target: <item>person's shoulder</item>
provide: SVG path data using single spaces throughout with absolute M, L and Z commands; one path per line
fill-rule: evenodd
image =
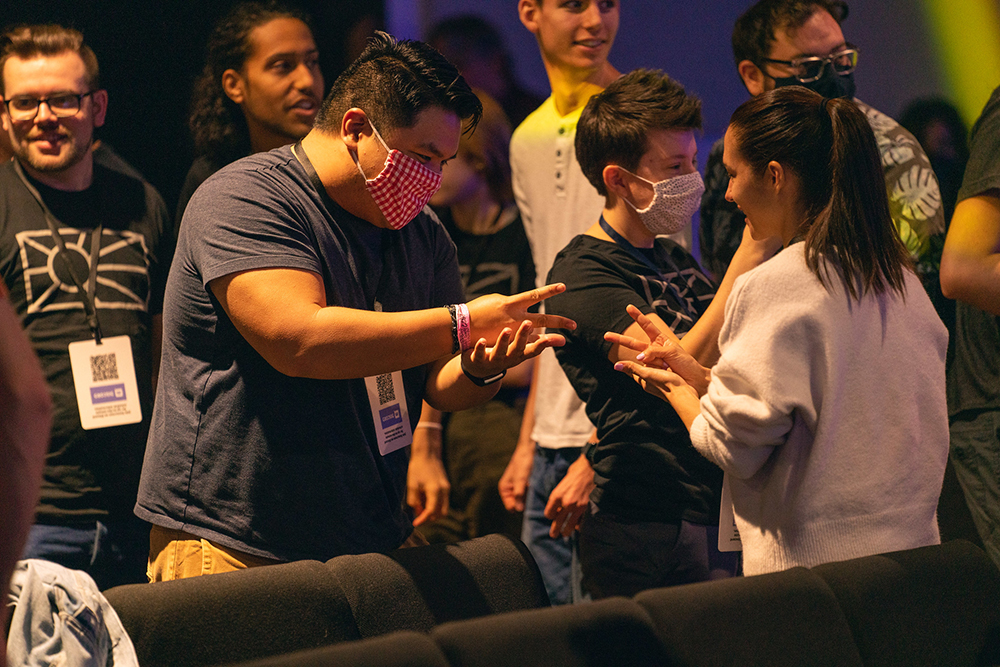
M 885 150 L 885 148 L 894 144 L 899 144 L 901 140 L 911 143 L 922 153 L 922 149 L 914 136 L 894 119 L 886 114 L 856 98 L 853 101 L 866 117 L 876 137 L 880 149 Z M 882 138 L 889 135 L 893 135 L 891 141 Z
M 235 185 L 252 187 L 253 183 L 262 184 L 286 181 L 296 161 L 289 147 L 285 146 L 271 151 L 252 154 L 223 166 L 207 177 L 199 191 L 204 190 L 222 195 L 245 198 L 246 194 L 233 189 Z
M 616 266 L 618 262 L 615 256 L 618 246 L 611 242 L 596 238 L 586 234 L 580 234 L 571 239 L 567 245 L 557 253 L 549 274 L 551 280 L 557 276 L 559 282 L 563 282 L 569 285 L 580 281 L 586 275 L 594 270 L 601 270 Z

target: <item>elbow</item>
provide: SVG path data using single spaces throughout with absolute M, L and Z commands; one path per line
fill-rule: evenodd
M 966 291 L 966 273 L 963 269 L 962 261 L 946 253 L 942 257 L 939 277 L 942 293 L 946 298 L 956 300 L 961 300 Z
M 940 273 L 939 277 L 942 293 L 946 298 L 953 299 L 957 298 L 957 294 L 960 290 L 957 272 L 954 261 L 950 261 L 949 257 L 943 255 L 940 267 Z

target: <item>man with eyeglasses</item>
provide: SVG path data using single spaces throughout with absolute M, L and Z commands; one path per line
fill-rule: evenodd
M 109 94 L 99 86 L 97 59 L 78 31 L 55 25 L 19 26 L 0 36 L 0 94 L 3 100 L 2 123 L 15 158 L 0 167 L 0 271 L 14 307 L 40 361 L 52 395 L 53 423 L 40 500 L 23 557 L 45 559 L 88 572 L 102 589 L 119 584 L 144 582 L 149 528 L 132 514 L 152 408 L 153 385 L 158 364 L 162 297 L 170 258 L 168 215 L 162 197 L 146 182 L 94 159 L 94 132 L 105 120 Z
M 779 86 L 800 85 L 826 96 L 852 98 L 868 119 L 874 131 L 881 154 L 891 214 L 900 236 L 916 263 L 918 272 L 936 305 L 940 305 L 937 281 L 944 230 L 944 218 L 938 183 L 925 153 L 914 137 L 893 119 L 854 98 L 855 89 L 853 74 L 859 59 L 858 48 L 846 41 L 840 24 L 848 15 L 847 3 L 838 0 L 760 0 L 737 20 L 732 37 L 734 57 L 740 77 L 751 95 L 758 95 Z M 722 163 L 722 139 L 713 146 L 706 165 L 705 192 L 702 198 L 699 239 L 703 266 L 719 277 L 723 276 L 742 238 L 745 217 L 735 204 L 725 199 L 729 178 Z

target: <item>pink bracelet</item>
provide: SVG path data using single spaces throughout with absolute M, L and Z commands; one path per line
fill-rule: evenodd
M 460 349 L 464 351 L 472 347 L 471 336 L 471 322 L 467 304 L 457 304 L 456 310 L 457 312 L 457 330 Z

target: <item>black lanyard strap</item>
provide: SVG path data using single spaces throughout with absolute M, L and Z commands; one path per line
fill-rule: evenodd
M 302 141 L 300 140 L 291 146 L 291 152 L 303 168 L 312 185 L 317 192 L 322 201 L 332 213 L 335 203 L 327 192 L 325 187 L 310 160 L 302 147 Z M 388 288 L 387 284 L 386 257 L 398 234 L 388 234 L 382 229 L 381 242 L 382 266 L 371 309 L 382 313 L 382 306 L 379 294 L 383 295 Z M 362 303 L 367 303 L 359 270 L 349 243 L 344 240 L 343 251 L 346 257 Z
M 602 215 L 599 221 L 601 228 L 620 246 L 644 265 L 655 273 L 663 284 L 668 288 L 680 306 L 689 312 L 680 315 L 694 322 L 699 316 L 697 310 L 693 308 L 687 299 L 682 296 L 672 281 L 667 280 L 658 266 L 608 223 Z M 672 269 L 680 279 L 681 274 L 680 269 L 669 256 L 665 256 L 666 261 L 670 264 Z
M 101 344 L 103 337 L 96 308 L 96 295 L 97 273 L 104 226 L 99 223 L 90 233 L 90 254 L 88 282 L 85 287 L 70 262 L 66 245 L 59 230 L 60 223 L 44 202 L 38 190 L 30 183 L 17 160 L 14 160 L 14 168 L 22 182 L 38 204 L 42 211 L 54 241 L 58 248 L 57 259 L 60 258 L 71 279 L 77 288 L 79 297 L 83 305 L 88 324 L 97 344 Z

